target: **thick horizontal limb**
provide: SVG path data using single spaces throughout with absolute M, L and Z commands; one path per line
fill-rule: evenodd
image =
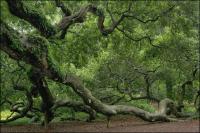
M 89 106 L 96 111 L 105 115 L 110 116 L 120 114 L 132 114 L 137 116 L 145 120 L 150 121 L 169 121 L 169 120 L 166 114 L 166 110 L 173 110 L 173 103 L 171 100 L 165 99 L 166 100 L 160 102 L 161 107 L 160 105 L 159 113 L 150 113 L 139 108 L 130 106 L 122 105 L 108 105 L 104 103 L 103 103 L 98 99 L 94 97 L 89 89 L 85 87 L 81 80 L 77 77 L 73 75 L 63 75 L 57 70 L 55 66 L 51 65 L 53 64 L 50 59 L 47 59 L 47 56 L 39 56 L 35 55 L 37 53 L 32 53 L 33 56 L 37 57 L 34 63 L 30 62 L 30 57 L 26 57 L 22 58 L 24 54 L 25 53 L 29 53 L 29 47 L 25 47 L 27 46 L 21 42 L 20 47 L 24 51 L 19 51 L 19 48 L 13 47 L 10 46 L 14 44 L 13 39 L 13 35 L 12 37 L 9 33 L 9 28 L 5 26 L 5 30 L 1 30 L 1 40 L 4 40 L 1 42 L 1 46 L 3 45 L 3 49 L 2 46 L 1 49 L 7 53 L 13 58 L 19 60 L 25 61 L 27 63 L 32 65 L 38 69 L 39 69 L 42 74 L 48 78 L 52 80 L 66 85 L 71 87 L 83 100 L 85 104 Z M 43 50 L 45 51 L 39 51 L 42 52 L 46 52 L 41 55 L 48 55 L 48 51 Z M 41 57 L 43 58 L 43 62 L 40 61 Z M 39 63 L 45 63 L 41 65 L 36 64 Z M 34 45 L 42 45 L 35 42 L 36 44 Z M 15 36 L 14 35 L 15 39 L 20 39 Z M 29 41 L 31 40 L 26 40 Z
M 84 103 L 76 101 L 71 101 L 73 100 L 64 99 L 66 100 L 59 100 L 55 102 L 53 108 L 52 106 L 51 110 L 56 111 L 57 108 L 63 107 L 67 107 L 72 108 L 76 111 L 84 112 L 88 114 L 89 114 L 90 117 L 89 117 L 88 121 L 94 120 L 96 116 L 96 114 L 95 110 L 94 110 L 89 106 L 84 104 Z

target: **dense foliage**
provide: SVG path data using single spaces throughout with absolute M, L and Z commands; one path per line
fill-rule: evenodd
M 33 116 L 43 116 L 41 109 L 42 99 L 40 94 L 34 93 L 33 86 L 38 87 L 30 77 L 33 67 L 43 66 L 46 58 L 51 61 L 51 66 L 63 75 L 67 74 L 76 75 L 84 82 L 83 84 L 92 92 L 93 96 L 99 99 L 104 103 L 111 105 L 131 105 L 146 110 L 150 112 L 154 112 L 158 102 L 165 98 L 173 99 L 176 104 L 186 112 L 196 112 L 198 107 L 198 100 L 195 101 L 196 97 L 200 95 L 199 88 L 199 1 L 95 1 L 44 1 L 40 0 L 34 1 L 22 1 L 23 5 L 17 4 L 24 10 L 14 13 L 11 8 L 17 1 L 3 0 L 1 3 L 1 85 L 1 113 L 11 110 L 2 119 L 6 119 L 13 112 L 11 119 L 18 112 L 12 108 L 16 106 L 20 110 L 28 103 L 27 98 L 26 91 L 32 92 L 33 102 L 32 112 L 29 112 L 33 122 Z M 71 86 L 57 82 L 46 76 L 44 79 L 53 97 L 56 101 L 66 99 L 87 104 Z M 95 11 L 85 14 L 83 18 L 75 20 L 70 23 L 65 35 L 59 28 L 52 27 L 57 26 L 64 16 L 69 16 L 76 13 L 81 9 L 91 4 L 99 8 Z M 53 120 L 64 120 L 68 117 L 83 119 L 88 118 L 80 110 L 70 106 L 66 108 L 59 108 L 55 113 L 58 119 Z M 19 53 L 27 53 L 19 58 L 15 58 L 4 49 L 4 33 L 9 33 L 11 40 L 9 43 L 11 49 L 15 49 Z M 105 20 L 102 26 L 109 27 L 115 26 L 110 33 L 99 29 L 99 25 L 97 26 L 98 17 L 102 17 L 104 13 Z M 24 38 L 24 36 L 28 36 L 24 42 L 29 42 L 25 48 L 18 38 L 19 37 Z M 15 86 L 22 86 L 26 89 L 22 92 Z M 31 63 L 27 58 L 32 55 L 35 55 Z M 123 15 L 125 16 L 120 23 L 114 26 Z M 65 12 L 62 6 L 70 10 Z M 36 23 L 33 17 L 37 18 Z M 7 28 L 9 26 L 12 30 Z M 13 30 L 18 32 L 11 32 Z

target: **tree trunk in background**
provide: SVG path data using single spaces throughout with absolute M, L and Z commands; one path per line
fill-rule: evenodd
M 168 98 L 173 99 L 173 88 L 172 81 L 168 80 L 167 79 L 166 83 L 167 97 Z
M 144 120 L 149 121 L 170 121 L 169 114 L 177 115 L 176 106 L 174 102 L 169 99 L 165 99 L 160 102 L 158 111 L 154 113 L 148 112 L 139 108 L 133 106 L 121 105 L 109 105 L 102 102 L 98 99 L 92 95 L 92 93 L 76 75 L 70 74 L 66 74 L 61 73 L 58 69 L 53 63 L 49 56 L 48 49 L 49 42 L 47 39 L 40 36 L 27 36 L 22 39 L 17 32 L 8 25 L 1 21 L 1 49 L 5 52 L 12 58 L 16 60 L 20 60 L 32 65 L 33 68 L 29 75 L 30 80 L 38 91 L 43 101 L 42 109 L 45 115 L 45 125 L 53 118 L 53 114 L 51 109 L 54 104 L 54 100 L 52 96 L 45 80 L 45 77 L 51 80 L 71 87 L 76 94 L 81 97 L 84 103 L 92 109 L 99 113 L 103 114 L 109 117 L 119 114 L 131 114 L 139 117 Z M 34 18 L 28 13 L 24 9 L 20 12 L 21 5 L 18 5 L 16 12 L 12 14 L 33 23 L 31 24 L 38 29 L 43 31 L 43 35 L 48 36 L 53 35 L 50 34 L 48 29 L 45 25 L 41 25 L 34 22 L 40 21 L 39 17 Z M 113 24 L 111 28 L 105 29 L 103 24 L 105 16 L 101 13 L 94 7 L 88 5 L 88 8 L 84 8 L 84 11 L 88 11 L 90 9 L 99 16 L 98 26 L 101 32 L 105 35 L 112 33 L 117 26 L 122 20 L 124 16 L 120 18 L 120 20 Z M 15 6 L 11 0 L 7 0 L 9 7 Z M 37 16 L 42 14 L 37 14 L 33 16 Z M 150 90 L 147 90 L 148 95 Z M 15 0 L 15 4 L 17 1 Z M 149 89 L 149 87 L 146 88 Z
M 183 111 L 181 110 L 184 106 L 184 103 L 185 93 L 187 85 L 192 85 L 192 81 L 187 81 L 183 83 L 181 87 L 181 90 L 178 102 L 179 109 L 180 107 L 179 111 Z

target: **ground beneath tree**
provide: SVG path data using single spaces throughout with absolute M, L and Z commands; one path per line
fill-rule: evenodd
M 129 117 L 131 116 L 127 116 L 125 117 L 118 117 L 112 118 L 111 123 L 109 128 L 106 128 L 106 121 L 96 121 L 91 123 L 76 121 L 71 122 L 67 122 L 51 123 L 47 129 L 43 127 L 38 124 L 23 125 L 17 126 L 2 125 L 1 128 L 1 132 L 47 132 L 45 133 L 52 132 L 199 132 L 199 120 L 191 120 L 180 122 L 167 122 L 169 123 L 163 122 L 159 122 L 153 123 L 145 122 L 137 118 Z

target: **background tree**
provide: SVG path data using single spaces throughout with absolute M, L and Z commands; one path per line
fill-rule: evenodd
M 44 118 L 44 124 L 50 122 L 56 115 L 56 110 L 60 107 L 66 107 L 70 108 L 74 111 L 84 112 L 90 115 L 88 120 L 92 120 L 96 117 L 96 113 L 106 115 L 109 121 L 111 116 L 119 114 L 133 114 L 147 121 L 169 121 L 174 120 L 169 115 L 174 115 L 177 117 L 186 116 L 180 111 L 184 104 L 192 105 L 195 99 L 194 94 L 198 92 L 199 78 L 199 64 L 198 55 L 199 51 L 198 40 L 198 33 L 199 19 L 198 21 L 199 2 L 181 1 L 163 1 L 159 2 L 153 1 L 139 1 L 117 2 L 111 1 L 107 2 L 101 1 L 96 1 L 92 2 L 86 1 L 77 2 L 73 1 L 35 1 L 7 0 L 1 2 L 1 70 L 2 78 L 1 83 L 3 104 L 3 109 L 8 109 L 10 103 L 12 112 L 18 113 L 21 117 L 30 116 L 30 112 L 34 116 L 43 114 Z M 158 111 L 154 112 L 155 108 L 149 108 L 148 103 L 154 101 L 159 104 Z M 10 98 L 13 101 L 19 101 L 24 104 L 14 109 L 16 103 L 10 102 Z M 26 93 L 10 96 L 17 90 L 21 90 Z M 12 116 L 5 121 L 1 119 L 1 122 L 12 121 Z

